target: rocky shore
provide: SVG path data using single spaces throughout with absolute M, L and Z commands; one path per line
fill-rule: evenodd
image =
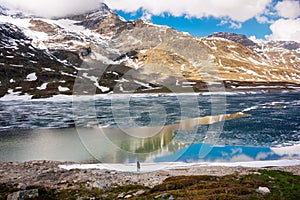
M 69 190 L 78 189 L 83 187 L 89 190 L 93 189 L 108 190 L 113 188 L 131 185 L 139 185 L 142 187 L 153 188 L 163 183 L 167 178 L 185 176 L 200 176 L 207 175 L 216 177 L 228 175 L 240 175 L 238 176 L 253 174 L 257 174 L 259 169 L 255 168 L 233 167 L 227 167 L 219 166 L 215 167 L 203 166 L 197 166 L 149 172 L 124 172 L 109 170 L 90 169 L 80 170 L 79 169 L 67 170 L 60 168 L 59 165 L 73 163 L 67 162 L 43 161 L 32 161 L 23 163 L 11 162 L 0 163 L 0 184 L 3 185 L 16 188 L 20 190 L 26 190 L 34 188 L 43 188 L 59 190 Z M 294 175 L 300 175 L 300 166 L 290 166 L 288 167 L 270 167 L 265 169 L 270 170 L 278 170 L 292 173 Z

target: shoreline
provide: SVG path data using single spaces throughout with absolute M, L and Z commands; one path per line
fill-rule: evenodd
M 300 175 L 300 164 L 289 166 L 272 166 L 256 167 L 234 166 L 210 165 L 199 165 L 195 164 L 189 165 L 179 165 L 168 168 L 149 171 L 143 171 L 143 164 L 141 164 L 141 172 L 133 171 L 121 171 L 110 169 L 84 168 L 80 169 L 75 167 L 68 170 L 61 167 L 63 165 L 79 165 L 78 163 L 72 162 L 48 161 L 44 160 L 42 161 L 12 162 L 0 162 L 0 184 L 7 184 L 12 185 L 25 184 L 28 186 L 41 186 L 49 188 L 73 188 L 74 184 L 101 181 L 106 182 L 110 185 L 121 185 L 140 184 L 147 187 L 153 187 L 163 182 L 166 178 L 174 176 L 197 176 L 201 175 L 216 176 L 222 176 L 234 174 L 247 175 L 262 169 L 273 170 L 278 170 L 291 173 L 294 175 Z
M 60 101 L 79 101 L 109 99 L 116 97 L 125 97 L 129 96 L 140 97 L 144 97 L 155 96 L 159 97 L 164 96 L 181 96 L 188 95 L 197 96 L 220 95 L 224 96 L 241 95 L 249 94 L 253 95 L 257 94 L 280 93 L 294 93 L 300 91 L 300 84 L 294 87 L 256 87 L 246 87 L 238 89 L 230 88 L 219 89 L 195 90 L 197 91 L 191 90 L 178 92 L 166 91 L 146 91 L 140 92 L 142 91 L 136 92 L 137 91 L 129 92 L 117 93 L 85 94 L 59 94 L 53 95 L 49 97 L 43 98 L 32 98 L 33 95 L 26 95 L 6 94 L 0 97 L 0 102 L 11 101 L 11 100 L 16 101 Z
M 144 173 L 151 173 L 157 171 L 170 171 L 174 170 L 187 169 L 211 167 L 212 168 L 217 167 L 240 168 L 238 167 L 247 168 L 259 169 L 264 168 L 282 168 L 287 167 L 300 166 L 300 160 L 294 159 L 295 160 L 289 159 L 285 159 L 287 160 L 281 159 L 283 160 L 268 160 L 250 161 L 228 162 L 179 162 L 181 161 L 173 162 L 166 162 L 140 163 L 141 168 L 140 168 L 139 172 Z M 137 169 L 136 163 L 96 163 L 90 164 L 79 163 L 75 164 L 63 164 L 58 166 L 61 168 L 67 170 L 86 170 L 90 169 L 99 170 L 106 170 L 122 172 L 131 172 L 136 173 Z
M 212 166 L 192 166 L 147 172 L 123 172 L 114 170 L 100 169 L 76 169 L 66 170 L 59 167 L 59 165 L 76 164 L 72 162 L 42 161 L 29 161 L 27 162 L 0 162 L 0 199 L 15 199 L 11 197 L 26 197 L 38 199 L 145 199 L 185 199 L 189 196 L 194 199 L 204 199 L 211 198 L 226 199 L 230 198 L 239 199 L 243 197 L 248 197 L 245 199 L 264 199 L 269 196 L 276 197 L 280 195 L 286 199 L 299 195 L 299 190 L 298 186 L 300 178 L 300 165 L 279 167 L 269 167 L 259 168 L 235 166 L 236 167 Z M 285 181 L 285 186 L 280 184 Z M 297 189 L 292 184 L 296 184 Z M 290 184 L 291 179 L 294 183 Z

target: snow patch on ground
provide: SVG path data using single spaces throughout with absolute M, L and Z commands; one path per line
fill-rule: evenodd
M 247 58 L 253 63 L 259 65 L 263 63 L 259 62 L 251 57 Z
M 134 80 L 134 82 L 144 87 L 148 88 L 152 88 L 148 83 L 144 83 L 136 80 Z
M 152 171 L 172 169 L 176 169 L 190 167 L 220 166 L 231 167 L 251 167 L 255 168 L 270 167 L 270 166 L 275 167 L 294 166 L 300 164 L 300 160 L 272 160 L 270 161 L 258 161 L 236 162 L 232 162 L 228 163 L 222 162 L 203 162 L 195 163 L 173 162 L 150 163 L 141 163 L 141 171 L 145 172 Z M 120 164 L 107 164 L 103 163 L 101 164 L 79 164 L 63 165 L 59 165 L 60 168 L 68 170 L 77 169 L 101 169 L 114 170 L 128 172 L 132 172 L 136 171 L 136 163 Z
M 84 77 L 92 81 L 93 83 L 94 81 L 94 85 L 103 92 L 108 92 L 110 89 L 108 87 L 100 86 L 98 82 L 98 77 L 94 76 L 89 76 L 88 73 L 83 73 L 83 77 Z
M 26 28 L 28 28 L 30 25 L 29 21 L 31 20 L 28 18 L 22 19 L 18 18 L 14 18 L 10 16 L 8 16 L 0 15 L 0 22 L 9 23 L 13 24 L 19 27 Z
M 32 95 L 26 94 L 22 95 L 18 95 L 22 92 L 13 92 L 13 90 L 11 89 L 9 89 L 8 92 L 9 93 L 4 96 L 0 98 L 0 101 L 29 101 L 31 99 Z
M 72 102 L 73 100 L 73 96 L 71 95 L 65 95 L 61 94 L 59 95 L 55 95 L 52 97 L 46 98 L 36 99 L 30 100 L 33 101 L 39 101 L 54 102 Z
M 53 72 L 56 71 L 50 68 L 41 68 L 45 71 Z
M 36 81 L 37 79 L 36 73 L 34 72 L 35 73 L 28 74 L 25 80 L 26 81 Z
M 140 53 L 143 54 L 147 53 L 148 50 L 140 50 Z
M 59 85 L 58 90 L 61 92 L 69 91 L 70 89 L 68 87 L 64 87 L 60 86 Z
M 77 21 L 67 19 L 53 20 L 48 20 L 44 19 L 42 20 L 48 23 L 53 25 L 57 25 L 61 27 L 66 30 L 74 32 L 80 32 L 85 30 L 86 29 L 82 26 L 78 25 L 75 24 L 79 22 Z
M 44 83 L 40 86 L 36 88 L 39 90 L 45 90 L 47 87 L 48 83 Z

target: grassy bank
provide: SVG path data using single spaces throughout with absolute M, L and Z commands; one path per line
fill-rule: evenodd
M 300 199 L 300 176 L 292 175 L 291 173 L 274 170 L 260 170 L 247 175 L 240 175 L 236 174 L 219 177 L 220 176 L 179 176 L 167 178 L 163 183 L 152 188 L 150 188 L 138 185 L 129 185 L 116 187 L 105 190 L 100 190 L 95 188 L 87 187 L 86 184 L 81 184 L 79 188 L 64 190 L 41 188 L 37 187 L 27 188 L 27 189 L 38 189 L 38 197 L 34 199 L 110 199 L 125 198 L 127 195 L 127 199 L 169 199 L 170 197 L 176 199 L 286 199 L 293 200 Z M 2 184 L 0 187 L 0 199 L 6 199 L 8 194 L 20 190 L 15 187 Z M 266 194 L 262 194 L 256 191 L 259 186 L 263 187 L 267 187 L 270 189 L 270 193 Z

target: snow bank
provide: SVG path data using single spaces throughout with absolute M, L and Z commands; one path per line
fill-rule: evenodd
M 270 161 L 259 161 L 237 162 L 232 162 L 228 163 L 224 162 L 211 162 L 213 163 L 207 162 L 195 163 L 173 162 L 150 163 L 141 163 L 141 171 L 146 172 L 150 171 L 163 170 L 182 168 L 191 167 L 211 166 L 238 167 L 250 167 L 254 168 L 273 167 L 280 167 L 300 165 L 300 160 L 272 160 Z M 77 169 L 101 169 L 114 170 L 128 172 L 132 172 L 137 171 L 136 163 L 122 164 L 115 164 L 102 163 L 98 164 L 82 164 L 60 165 L 59 167 L 66 170 Z

